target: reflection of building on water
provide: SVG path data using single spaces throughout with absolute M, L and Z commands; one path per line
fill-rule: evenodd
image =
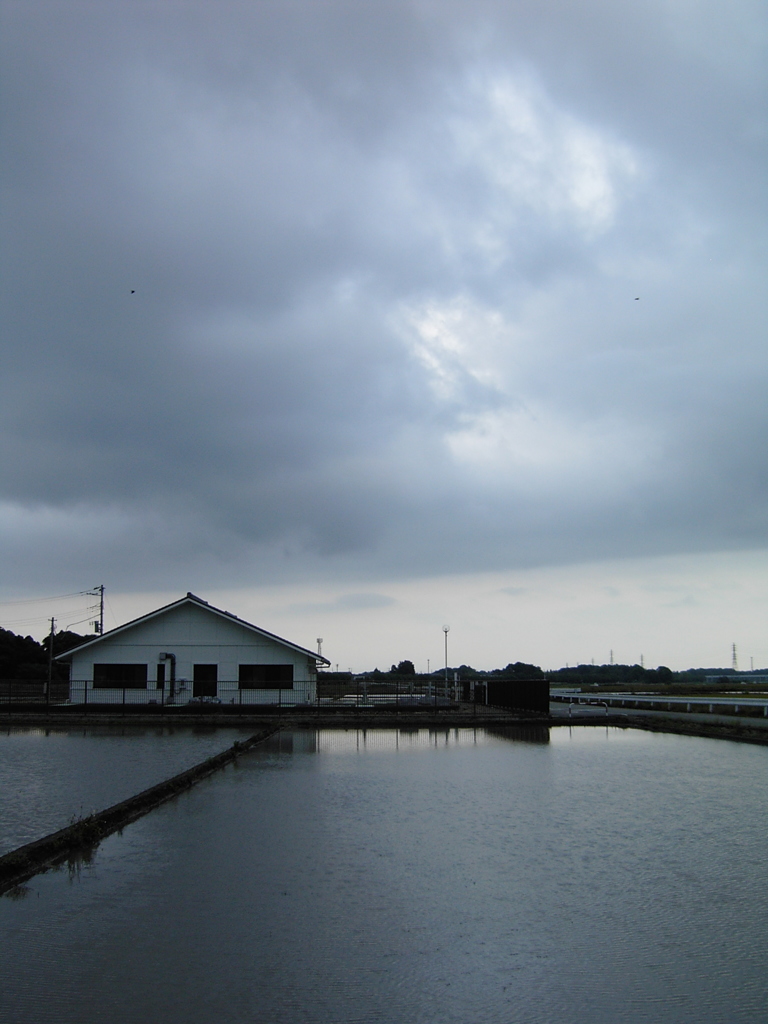
M 283 729 L 268 737 L 252 750 L 249 756 L 263 757 L 284 756 L 290 756 L 296 754 L 312 754 L 317 753 L 316 729 Z
M 539 744 L 548 744 L 550 740 L 550 730 L 548 726 L 542 725 L 524 725 L 522 726 L 486 726 L 486 730 L 491 736 L 516 742 Z
M 500 739 L 521 742 L 548 743 L 550 730 L 545 726 L 484 728 L 442 728 L 352 729 L 348 730 L 330 729 L 320 729 L 315 731 L 317 751 L 321 753 L 344 754 L 366 752 L 387 752 L 399 750 L 414 750 L 441 747 L 459 747 L 485 745 Z
M 549 728 L 545 726 L 484 726 L 473 728 L 428 728 L 422 727 L 335 729 L 284 729 L 263 741 L 249 756 L 262 757 L 289 756 L 295 754 L 350 754 L 424 750 L 438 748 L 480 746 L 502 740 L 539 744 L 549 742 Z

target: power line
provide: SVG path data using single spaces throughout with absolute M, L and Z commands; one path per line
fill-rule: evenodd
M 95 596 L 96 587 L 94 589 L 85 591 L 68 593 L 68 594 L 45 597 L 6 601 L 0 601 L 0 606 L 9 605 L 27 604 L 52 601 L 55 600 L 61 600 L 77 596 Z
M 94 623 L 93 616 L 94 607 L 89 613 L 86 617 L 67 624 L 65 628 L 68 631 L 72 626 L 84 623 L 85 622 Z
M 11 620 L 5 619 L 0 619 L 0 628 L 6 628 L 10 626 L 20 627 L 27 626 L 33 626 L 37 624 L 50 621 L 50 617 L 42 615 L 38 616 Z M 94 621 L 94 614 L 96 609 L 90 608 L 86 617 L 75 620 L 71 620 L 71 614 L 77 615 L 81 614 L 81 610 L 74 610 L 68 614 L 63 614 L 59 616 L 59 620 L 67 620 L 71 626 L 88 621 Z
M 45 622 L 49 622 L 49 617 L 45 615 L 38 616 L 12 620 L 3 619 L 2 622 L 8 625 L 15 625 L 32 624 L 45 621 Z
M 105 600 L 111 616 L 115 628 L 118 624 L 118 620 L 115 614 L 108 597 L 105 596 Z
M 96 627 L 97 631 L 101 631 L 103 620 L 103 598 L 104 594 L 103 585 L 89 590 L 47 597 L 0 602 L 0 607 L 5 606 L 10 608 L 33 604 L 46 604 L 52 601 L 60 601 L 83 597 L 97 598 L 96 602 L 80 602 L 68 611 L 64 610 L 60 611 L 58 616 L 60 620 L 68 620 L 69 624 L 66 628 L 91 620 L 95 612 L 98 617 Z M 4 628 L 8 626 L 33 626 L 50 620 L 49 614 L 39 614 L 10 619 L 0 618 L 0 624 Z M 72 620 L 72 615 L 81 617 Z

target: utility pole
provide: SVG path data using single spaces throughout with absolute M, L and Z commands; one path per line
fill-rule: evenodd
M 98 635 L 103 635 L 104 629 L 104 594 L 105 588 L 103 584 L 93 588 L 92 591 L 85 592 L 88 594 L 94 594 L 99 595 L 100 600 L 99 605 L 99 619 L 92 623 L 94 631 Z
M 55 618 L 52 616 L 50 630 L 48 658 L 48 676 L 46 690 L 46 704 L 50 705 L 50 698 L 52 682 L 53 668 L 53 647 L 55 624 Z
M 735 673 L 738 671 L 737 648 L 735 641 L 732 645 L 732 669 Z

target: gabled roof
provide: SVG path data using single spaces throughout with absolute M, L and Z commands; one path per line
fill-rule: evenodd
M 173 609 L 189 604 L 235 623 L 265 638 L 278 642 L 294 651 L 308 656 L 325 665 L 331 665 L 330 661 L 323 656 L 293 643 L 239 618 L 230 612 L 219 609 L 188 591 L 185 597 L 113 629 L 57 656 L 56 660 L 66 661 L 74 655 L 105 640 L 110 639 L 138 625 L 158 617 Z

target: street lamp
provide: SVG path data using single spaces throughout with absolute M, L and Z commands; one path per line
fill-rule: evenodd
M 444 687 L 444 696 L 448 698 L 448 652 L 447 648 L 448 634 L 450 628 L 449 625 L 443 625 L 445 652 L 445 664 Z

